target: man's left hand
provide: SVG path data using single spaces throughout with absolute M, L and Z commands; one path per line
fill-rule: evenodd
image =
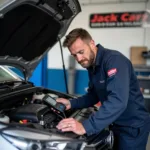
M 74 119 L 72 118 L 69 118 L 61 120 L 57 126 L 57 128 L 63 132 L 70 131 L 71 131 L 79 135 L 82 135 L 86 133 L 86 132 L 82 124 Z

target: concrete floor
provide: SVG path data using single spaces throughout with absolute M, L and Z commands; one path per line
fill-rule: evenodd
M 146 150 L 150 150 L 150 134 L 149 137 Z

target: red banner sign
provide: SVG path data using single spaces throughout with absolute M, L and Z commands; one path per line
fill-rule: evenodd
M 148 12 L 142 11 L 140 12 L 129 12 L 113 13 L 97 14 L 98 13 L 92 14 L 90 16 L 90 27 L 93 28 L 105 28 L 122 27 L 142 27 L 143 23 L 150 23 L 150 14 Z

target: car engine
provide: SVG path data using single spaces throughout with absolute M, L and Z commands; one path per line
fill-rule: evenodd
M 56 108 L 54 106 L 57 97 L 63 97 L 63 95 L 60 95 L 56 93 L 53 93 L 43 92 L 39 94 L 39 92 L 35 92 L 35 93 L 24 95 L 20 93 L 21 97 L 20 98 L 19 94 L 15 97 L 13 101 L 13 96 L 11 97 L 11 101 L 7 99 L 7 106 L 6 103 L 1 103 L 0 107 L 5 108 L 0 111 L 0 121 L 5 123 L 9 123 L 9 124 L 31 128 L 46 132 L 53 133 L 67 137 L 78 139 L 82 139 L 86 140 L 89 145 L 94 145 L 94 147 L 99 147 L 97 148 L 103 147 L 107 149 L 111 148 L 113 144 L 113 133 L 108 130 L 106 130 L 102 132 L 95 135 L 90 136 L 90 137 L 78 135 L 72 132 L 62 132 L 56 128 L 56 125 L 64 118 L 69 118 L 67 117 L 73 118 L 79 121 L 81 121 L 87 119 L 93 112 L 97 111 L 95 107 L 88 108 L 77 110 L 65 110 L 62 114 L 61 110 L 59 113 L 54 109 L 52 108 Z M 55 101 L 51 101 L 52 105 L 49 105 L 46 100 L 49 100 L 44 98 L 49 96 L 48 95 Z M 70 96 L 66 97 L 64 94 L 64 98 L 71 98 Z
M 52 109 L 52 105 L 48 105 L 48 104 L 44 102 L 44 99 L 45 95 L 49 95 L 55 102 L 57 97 L 60 97 L 56 94 L 50 93 L 37 93 L 39 92 L 35 93 L 31 96 L 23 98 L 24 99 L 25 99 L 23 103 L 22 104 L 18 102 L 19 100 L 16 102 L 16 105 L 9 109 L 5 109 L 1 111 L 0 121 L 5 122 L 12 124 L 22 125 L 27 127 L 34 128 L 46 131 L 52 132 L 56 132 L 60 134 L 62 133 L 56 129 L 56 126 L 63 118 L 70 117 L 76 118 L 79 122 L 80 121 L 87 118 L 91 114 L 93 110 L 89 108 L 90 109 L 76 110 L 71 110 L 65 111 L 62 113 L 60 112 L 58 113 Z M 69 137 L 70 136 L 72 137 L 77 136 L 77 135 L 69 133 Z M 68 134 L 67 132 L 65 135 L 68 136 Z M 17 98 L 20 99 L 20 98 L 21 97 Z

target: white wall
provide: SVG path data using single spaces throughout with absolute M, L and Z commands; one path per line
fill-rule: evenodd
M 149 49 L 150 51 L 150 23 L 146 29 L 145 27 L 145 44 Z M 146 10 L 150 12 L 150 1 L 149 1 L 146 6 Z M 150 59 L 148 59 L 147 62 L 148 65 L 150 65 Z
M 140 3 L 123 3 L 94 5 L 87 5 L 81 6 L 82 10 L 82 12 L 75 18 L 71 24 L 70 28 L 69 28 L 67 33 L 73 29 L 79 27 L 85 28 L 89 31 L 96 43 L 100 43 L 101 44 L 105 47 L 112 49 L 115 49 L 121 52 L 126 56 L 129 58 L 129 51 L 131 46 L 146 46 L 150 47 L 150 41 L 149 43 L 150 37 L 150 27 L 149 29 L 141 28 L 112 28 L 108 29 L 108 28 L 103 29 L 99 28 L 95 29 L 89 27 L 89 17 L 91 13 L 104 13 L 132 11 L 142 11 L 146 10 L 146 5 L 145 1 Z M 48 55 L 49 60 L 48 61 L 48 68 L 62 68 L 62 65 L 60 53 L 60 49 L 58 44 L 57 43 L 53 49 L 52 49 Z M 69 53 L 67 49 L 64 49 L 64 58 L 66 66 L 66 69 L 68 66 L 68 59 Z M 77 69 L 83 69 L 78 65 L 77 64 Z M 148 6 L 150 9 L 150 4 Z M 62 41 L 63 43 L 63 38 Z

